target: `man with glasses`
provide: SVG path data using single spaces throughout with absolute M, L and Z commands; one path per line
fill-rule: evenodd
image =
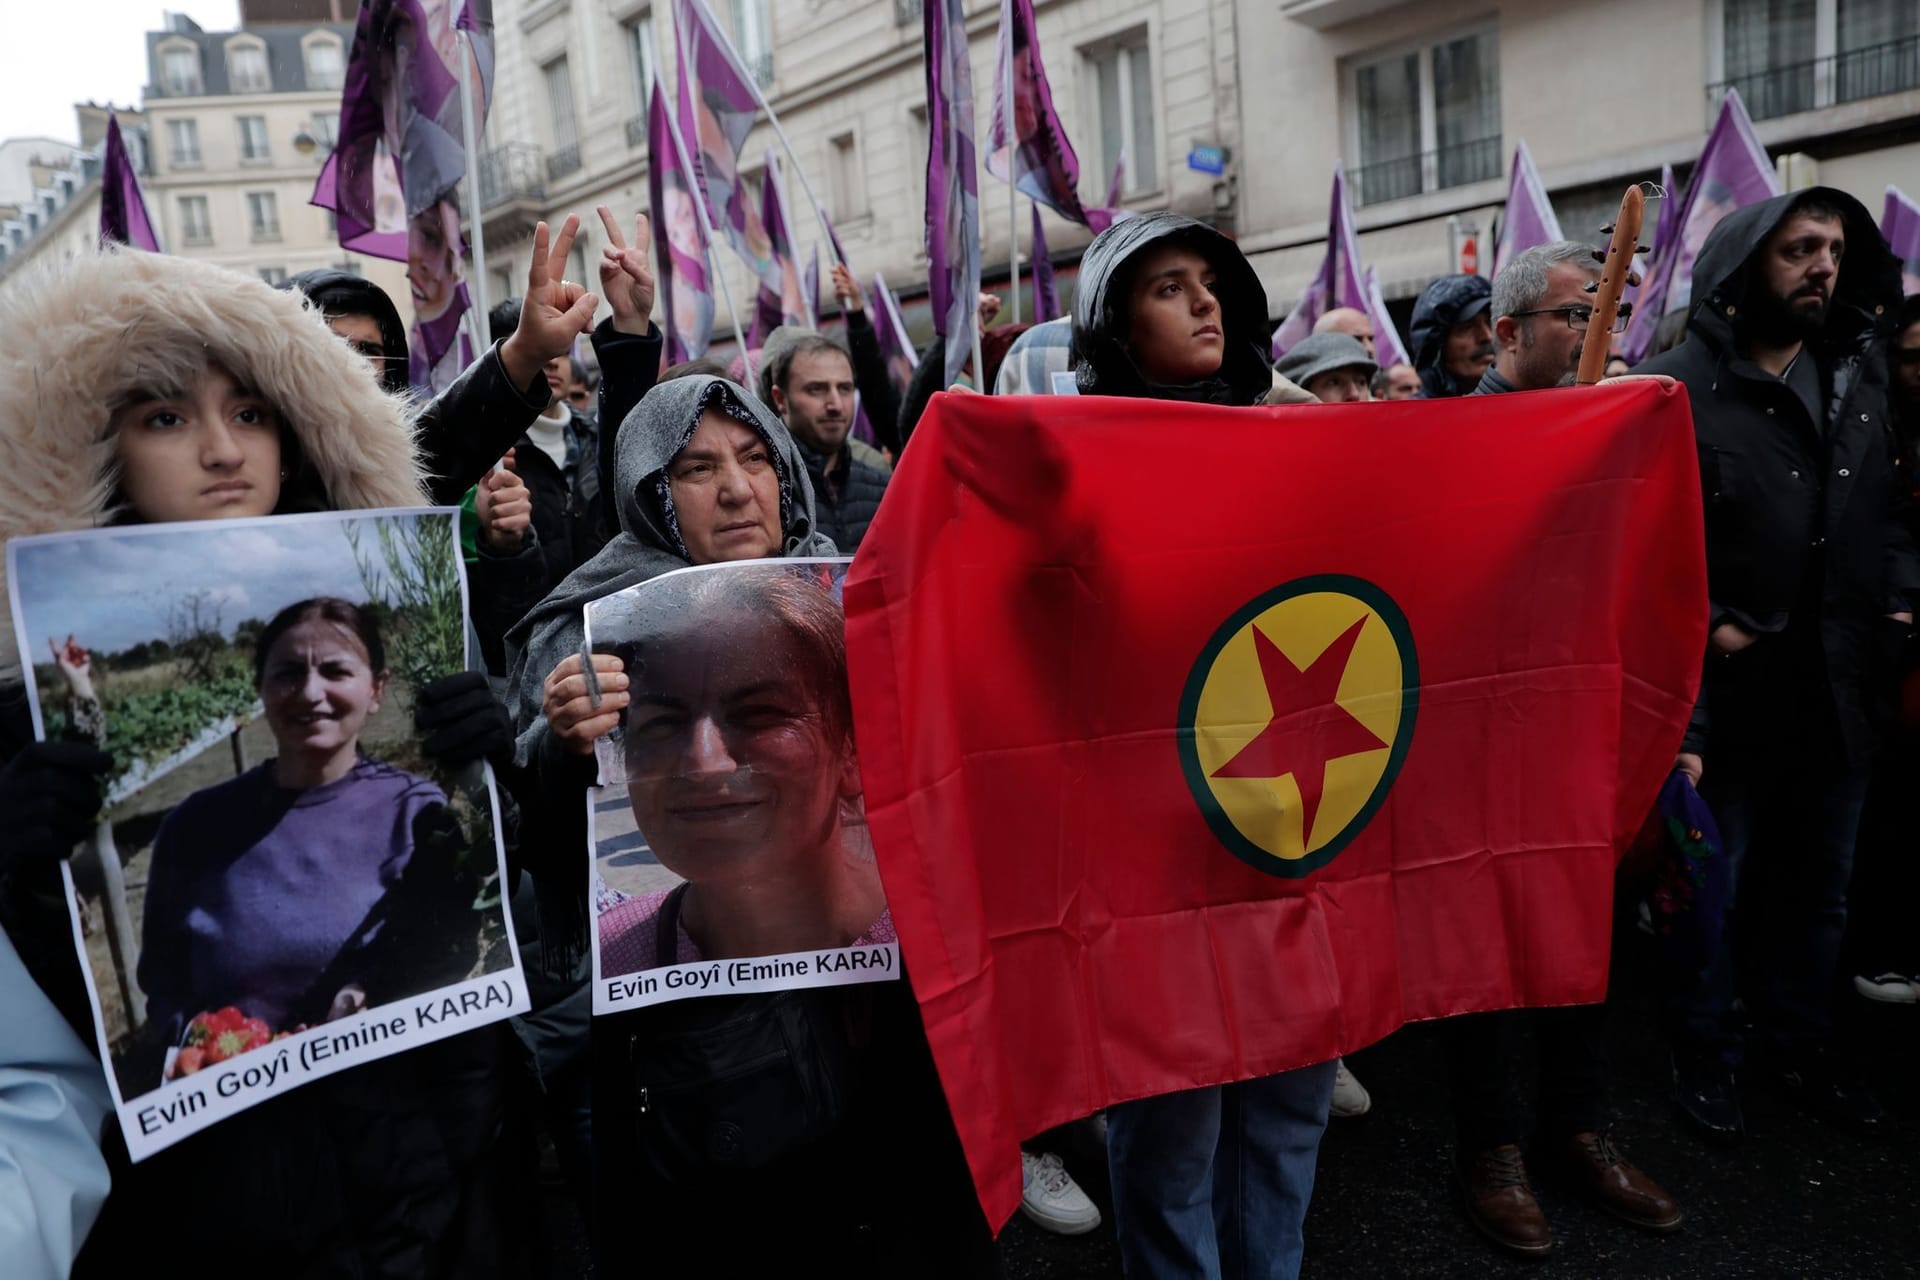
M 1582 356 L 1594 307 L 1588 288 L 1598 277 L 1599 268 L 1592 246 L 1568 240 L 1533 247 L 1512 260 L 1493 283 L 1491 308 L 1493 336 L 1497 351 L 1494 363 L 1482 377 L 1473 395 L 1573 386 Z M 1624 330 L 1629 309 L 1623 304 L 1613 332 Z
M 1679 1228 L 1684 1216 L 1669 1194 L 1625 1158 L 1611 1137 L 1605 1052 L 1605 1005 L 1475 1014 L 1451 1019 L 1442 1027 L 1456 1128 L 1456 1164 L 1470 1221 L 1492 1240 L 1515 1254 L 1540 1255 L 1552 1248 L 1552 1234 L 1531 1187 L 1520 1147 L 1526 1132 L 1518 1082 L 1528 1029 L 1539 1052 L 1538 1154 L 1559 1166 L 1571 1183 L 1616 1217 L 1649 1231 L 1664 1232 Z M 1471 394 L 1475 396 L 1571 386 L 1593 313 L 1586 287 L 1600 271 L 1591 246 L 1563 240 L 1535 247 L 1514 258 L 1493 282 L 1490 309 L 1498 355 Z

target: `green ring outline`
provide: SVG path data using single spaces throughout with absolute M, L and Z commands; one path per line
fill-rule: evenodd
M 1268 590 L 1241 607 L 1213 633 L 1192 668 L 1182 692 L 1176 736 L 1182 770 L 1190 790 L 1210 829 L 1232 855 L 1263 873 L 1297 880 L 1327 864 L 1360 834 L 1383 805 L 1411 746 L 1420 686 L 1412 630 L 1403 612 L 1386 592 L 1369 581 L 1348 575 L 1324 574 L 1298 578 Z M 1200 695 L 1226 643 L 1267 610 L 1287 600 L 1321 591 L 1343 594 L 1363 602 L 1385 623 L 1400 655 L 1402 668 L 1402 706 L 1390 755 L 1369 799 L 1342 831 L 1320 849 L 1292 861 L 1279 858 L 1242 834 L 1213 794 L 1198 757 L 1196 725 Z

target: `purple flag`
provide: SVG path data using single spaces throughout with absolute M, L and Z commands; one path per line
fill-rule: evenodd
M 415 314 L 409 332 L 409 379 L 412 385 L 437 394 L 451 384 L 475 357 L 472 339 L 461 323 L 472 305 L 462 269 L 465 250 L 458 209 L 450 195 L 408 221 L 408 278 Z
M 1411 359 L 1398 333 L 1386 304 L 1374 268 L 1367 267 L 1364 282 L 1367 298 L 1367 311 L 1375 333 L 1375 359 L 1382 368 L 1395 364 L 1413 364 Z
M 917 363 L 917 356 L 908 334 L 898 302 L 882 276 L 875 274 L 873 281 L 874 323 L 879 346 L 890 377 L 898 389 L 904 391 L 911 380 L 912 373 Z
M 812 248 L 810 260 L 806 270 L 802 290 L 803 295 L 809 307 L 817 314 L 820 282 L 820 248 L 817 240 Z
M 1038 202 L 1030 205 L 1032 219 L 1033 322 L 1039 324 L 1061 315 L 1053 267 L 1044 235 L 1043 223 Z
M 1123 145 L 1119 154 L 1110 182 L 1105 203 L 1109 210 L 1117 210 L 1121 203 L 1124 187 L 1127 159 L 1127 148 Z
M 1639 308 L 1642 292 L 1650 287 L 1653 279 L 1654 263 L 1658 263 L 1661 254 L 1677 233 L 1680 194 L 1671 164 L 1663 164 L 1658 186 L 1665 195 L 1661 196 L 1650 238 L 1644 232 L 1641 239 L 1652 246 L 1651 263 L 1646 255 L 1635 255 L 1633 268 L 1641 283 L 1628 285 L 1623 294 L 1623 300 Z M 1649 320 L 1649 326 L 1657 325 L 1657 320 Z M 1623 350 L 1627 343 L 1618 343 Z
M 1368 310 L 1364 271 L 1360 265 L 1351 212 L 1346 196 L 1343 165 L 1336 162 L 1333 178 L 1326 251 L 1317 273 L 1302 291 L 1286 319 L 1273 336 L 1272 353 L 1275 359 L 1311 333 L 1313 324 L 1328 310 L 1344 307 Z
M 926 0 L 923 6 L 925 74 L 930 135 L 925 205 L 930 302 L 937 332 L 947 340 L 943 386 L 956 381 L 971 354 L 981 273 L 974 102 L 963 0 Z
M 1782 193 L 1779 177 L 1757 137 L 1736 89 L 1728 89 L 1675 218 L 1675 229 L 1668 242 L 1657 246 L 1642 305 L 1635 308 L 1638 323 L 1629 328 L 1621 345 L 1622 354 L 1633 364 L 1646 356 L 1661 318 L 1673 311 L 1687 309 L 1691 300 L 1692 272 L 1697 253 L 1714 226 L 1731 211 Z
M 725 237 L 760 282 L 771 289 L 781 288 L 778 266 L 760 212 L 752 208 L 738 171 L 738 158 L 757 115 L 760 99 L 752 77 L 703 0 L 674 0 L 677 71 L 677 121 L 712 227 Z
M 1515 256 L 1530 248 L 1564 239 L 1559 222 L 1532 160 L 1527 144 L 1523 140 L 1518 143 L 1513 157 L 1509 193 L 1493 260 L 1494 277 Z
M 469 57 L 476 131 L 483 133 L 494 74 L 491 0 L 370 0 L 361 7 L 341 97 L 339 135 L 314 191 L 312 203 L 335 211 L 338 237 L 344 248 L 393 260 L 409 259 L 409 221 L 423 215 L 450 193 L 466 172 L 458 73 L 459 59 Z
M 151 252 L 160 252 L 160 246 L 140 187 L 136 170 L 127 151 L 116 115 L 110 117 L 105 143 L 99 235 L 102 244 L 115 242 Z
M 666 362 L 671 366 L 705 354 L 711 338 L 714 314 L 706 232 L 683 148 L 679 145 L 662 88 L 656 78 L 649 104 L 649 176 L 650 210 L 659 257 L 658 291 L 665 316 Z
M 748 340 L 749 349 L 759 349 L 775 327 L 782 325 L 814 327 L 817 319 L 803 292 L 790 230 L 784 186 L 777 154 L 769 147 L 766 157 L 761 206 L 761 222 L 778 275 L 779 285 L 776 289 L 763 281 L 758 286 L 753 327 Z
M 1037 39 L 1032 0 L 1002 0 L 996 60 L 994 105 L 986 167 L 996 178 L 1010 182 L 1022 193 L 1072 221 L 1087 225 L 1089 218 L 1078 193 L 1079 167 L 1076 155 L 1055 110 Z M 1012 101 L 1009 105 L 1005 72 L 1009 55 L 1012 61 Z
M 1920 205 L 1897 187 L 1889 185 L 1886 190 L 1885 210 L 1881 230 L 1894 254 L 1902 263 L 1903 293 L 1908 296 L 1920 294 Z

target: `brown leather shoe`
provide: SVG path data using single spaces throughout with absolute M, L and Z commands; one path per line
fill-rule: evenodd
M 1649 1231 L 1665 1233 L 1679 1229 L 1685 1217 L 1671 1196 L 1648 1176 L 1625 1159 L 1608 1135 L 1588 1132 L 1573 1136 L 1563 1149 L 1564 1164 L 1577 1185 L 1601 1207 L 1630 1224 Z
M 1529 1183 L 1519 1147 L 1509 1144 L 1473 1153 L 1459 1169 L 1467 1215 L 1475 1227 L 1501 1247 L 1525 1256 L 1541 1256 L 1552 1250 L 1552 1234 Z

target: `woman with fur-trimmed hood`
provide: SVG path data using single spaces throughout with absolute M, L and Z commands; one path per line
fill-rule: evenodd
M 13 489 L 0 514 L 0 539 L 118 524 L 421 505 L 427 494 L 405 402 L 382 391 L 371 365 L 333 335 L 301 297 L 212 265 L 142 252 L 109 251 L 27 272 L 0 291 L 0 331 L 9 336 L 0 388 L 0 467 Z M 487 1028 L 339 1074 L 212 1127 L 133 1167 L 113 1136 L 114 1193 L 73 1274 L 119 1276 L 150 1269 L 155 1246 L 171 1239 L 218 1239 L 245 1256 L 270 1256 L 304 1271 L 364 1275 L 524 1275 L 507 1223 L 503 1028 Z M 90 743 L 34 743 L 10 615 L 0 615 L 0 805 L 11 834 L 0 860 L 0 919 L 39 982 L 91 1044 L 91 1018 L 60 892 L 58 864 L 96 819 L 106 758 Z

